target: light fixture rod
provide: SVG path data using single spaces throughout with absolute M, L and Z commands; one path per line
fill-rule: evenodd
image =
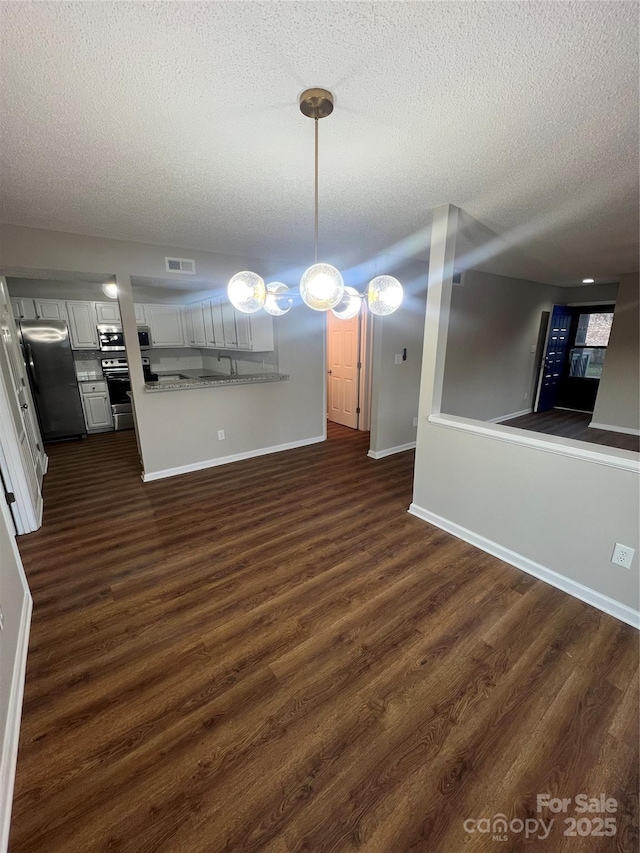
M 316 116 L 314 121 L 315 127 L 315 219 L 314 242 L 314 263 L 318 263 L 318 215 L 319 201 L 318 184 L 319 178 L 318 163 L 319 159 L 318 152 L 319 147 L 318 124 L 318 117 Z

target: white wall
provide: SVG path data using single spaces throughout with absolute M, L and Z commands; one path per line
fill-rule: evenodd
M 640 433 L 640 371 L 639 274 L 635 273 L 622 276 L 618 293 L 610 339 L 598 391 L 592 422 L 610 429 Z
M 306 443 L 324 438 L 326 426 L 323 409 L 325 373 L 324 362 L 324 316 L 297 305 L 284 317 L 274 318 L 274 329 L 277 339 L 280 372 L 289 374 L 291 379 L 282 382 L 149 393 L 144 391 L 142 377 L 132 375 L 137 424 L 141 438 L 145 477 L 149 479 L 160 473 L 176 468 L 197 467 L 199 463 L 290 444 Z M 225 430 L 225 440 L 220 442 L 216 436 L 219 429 Z
M 619 283 L 614 283 L 596 284 L 562 288 L 563 299 L 561 301 L 562 304 L 568 304 L 611 303 L 615 303 L 619 287 Z
M 25 670 L 32 602 L 16 544 L 8 507 L 2 494 L 0 498 L 0 603 L 4 616 L 4 628 L 0 637 L 0 747 L 0 851 L 5 851 L 7 845 L 18 744 Z
M 393 314 L 386 317 L 375 317 L 373 325 L 373 377 L 371 411 L 370 455 L 375 458 L 397 449 L 403 449 L 415 443 L 416 429 L 412 422 L 418 413 L 427 277 L 427 265 L 415 261 L 393 272 L 404 285 L 404 298 L 402 306 Z M 395 354 L 403 354 L 403 348 L 407 348 L 407 361 L 395 365 Z
M 450 317 L 442 405 L 442 412 L 488 421 L 530 409 L 536 382 L 540 351 L 540 332 L 542 313 L 551 311 L 554 303 L 563 301 L 563 288 L 470 270 L 465 273 L 463 285 L 452 288 Z
M 434 212 L 414 484 L 413 513 L 548 581 L 634 624 L 640 624 L 638 557 L 640 552 L 638 470 L 637 455 L 626 451 L 596 447 L 586 451 L 582 442 L 528 434 L 524 431 L 441 414 L 442 375 L 447 369 L 445 357 L 457 219 L 457 208 L 447 205 Z M 609 561 L 616 541 L 637 549 L 631 569 L 615 568 Z

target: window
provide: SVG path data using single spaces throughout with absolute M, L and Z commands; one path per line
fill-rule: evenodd
M 576 347 L 571 350 L 570 356 L 569 377 L 600 379 L 602 372 L 606 351 L 606 347 Z
M 569 363 L 569 377 L 576 378 L 600 379 L 602 371 L 613 320 L 613 311 L 596 311 L 579 315 L 573 347 L 570 352 Z
M 599 312 L 597 313 L 590 313 L 580 314 L 576 333 L 575 342 L 575 346 L 600 347 L 606 347 L 608 344 L 613 318 L 613 312 Z

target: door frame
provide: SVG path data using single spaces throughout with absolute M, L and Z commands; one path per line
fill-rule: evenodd
M 571 316 L 566 357 L 563 363 L 560 382 L 564 382 L 568 377 L 568 358 L 571 350 L 575 345 L 576 327 L 581 313 L 598 313 L 598 309 L 608 312 L 614 312 L 616 299 L 605 301 L 601 300 L 585 302 L 561 303 L 552 306 L 551 311 L 543 311 L 541 325 L 544 324 L 546 314 L 546 331 L 544 335 L 544 341 L 540 351 L 540 359 L 538 363 L 537 379 L 535 393 L 533 399 L 532 411 L 537 413 L 541 395 L 545 369 L 546 356 L 551 332 L 553 314 L 556 307 L 565 308 Z M 592 414 L 592 410 L 568 409 L 564 406 L 555 406 L 551 408 L 565 409 L 569 411 L 581 411 Z M 600 379 L 588 381 L 596 381 L 599 385 Z
M 358 315 L 357 372 L 358 379 L 357 400 L 357 407 L 361 411 L 357 413 L 356 426 L 357 431 L 370 431 L 371 419 L 372 385 L 372 366 L 373 324 L 368 311 L 363 304 Z M 328 315 L 325 319 L 324 338 L 324 368 L 325 372 L 324 399 L 325 423 L 330 420 L 328 409 L 329 394 L 327 369 L 329 348 L 329 326 Z
M 10 509 L 16 531 L 19 535 L 39 529 L 42 523 L 43 504 L 41 487 L 35 462 L 30 451 L 28 456 L 33 464 L 33 475 L 37 484 L 37 497 L 35 504 L 29 487 L 30 473 L 25 467 L 28 463 L 22 450 L 21 437 L 16 424 L 20 419 L 26 440 L 28 435 L 19 401 L 11 381 L 12 375 L 11 365 L 5 355 L 5 347 L 0 344 L 0 462 L 3 483 L 0 495 L 0 500 L 5 500 L 7 494 L 13 494 Z M 19 345 L 10 300 L 3 300 L 8 294 L 5 278 L 0 277 L 0 291 L 3 295 L 2 310 L 6 310 L 11 334 L 11 344 L 18 348 L 18 364 L 23 365 L 23 357 Z M 34 410 L 33 403 L 25 373 L 21 378 L 26 397 Z M 42 448 L 42 474 L 46 472 L 48 458 Z M 42 442 L 38 427 L 38 439 Z

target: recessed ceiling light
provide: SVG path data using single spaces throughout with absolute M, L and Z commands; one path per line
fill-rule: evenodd
M 586 278 L 582 280 L 583 285 L 584 284 L 589 284 L 594 283 L 594 279 L 592 278 Z

